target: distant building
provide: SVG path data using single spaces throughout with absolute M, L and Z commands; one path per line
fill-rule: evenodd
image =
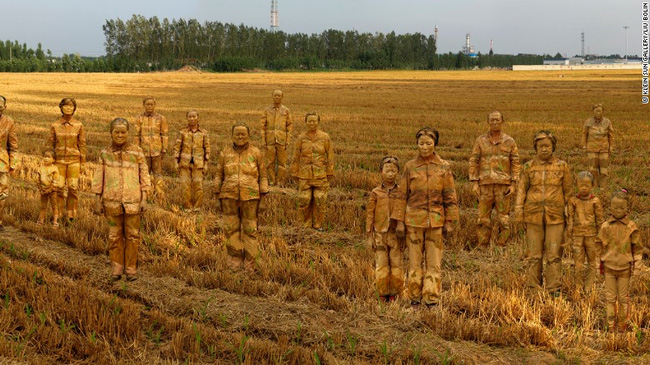
M 544 59 L 543 61 L 543 65 L 570 65 L 570 60 L 567 58 L 561 58 L 559 59 Z
M 471 45 L 470 40 L 470 33 L 466 33 L 466 40 L 465 44 L 462 48 L 462 53 L 472 58 L 474 58 L 478 57 L 478 56 L 474 49 L 473 45 Z

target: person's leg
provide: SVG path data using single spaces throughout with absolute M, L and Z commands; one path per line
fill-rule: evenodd
M 39 225 L 42 225 L 45 221 L 47 210 L 47 206 L 49 199 L 49 194 L 41 194 L 40 199 L 40 208 L 38 222 Z
M 390 231 L 384 234 L 386 238 L 385 242 L 388 249 L 388 265 L 390 272 L 389 295 L 395 296 L 400 294 L 402 292 L 404 285 L 403 255 L 394 231 Z
M 124 214 L 125 247 L 125 254 L 124 258 L 125 272 L 126 276 L 132 276 L 136 275 L 138 256 L 138 248 L 140 241 L 140 226 L 141 214 Z
M 585 242 L 587 237 L 581 236 L 573 236 L 572 242 L 574 265 L 574 275 L 575 285 L 577 289 L 583 289 L 585 286 L 585 274 L 584 270 L 585 250 Z
M 154 190 L 154 194 L 156 197 L 156 199 L 165 199 L 165 193 L 164 182 L 162 178 L 162 155 L 152 156 L 150 168 L 153 176 L 152 181 Z
M 329 183 L 327 179 L 320 179 L 314 180 L 313 187 L 313 199 L 312 204 L 313 228 L 317 229 L 321 229 L 323 226 L 326 211 L 327 203 L 327 199 L 329 188 Z
M 191 204 L 191 173 L 189 167 L 181 167 L 179 170 L 179 175 L 182 193 L 182 205 L 184 209 L 190 209 L 192 205 Z
M 244 266 L 246 270 L 250 271 L 254 270 L 255 264 L 259 256 L 259 244 L 257 239 L 258 223 L 258 210 L 259 200 L 255 199 L 256 200 L 240 201 L 240 210 L 242 218 L 242 229 L 243 231 L 241 237 L 244 250 Z
M 599 173 L 600 177 L 599 182 L 599 186 L 604 187 L 607 182 L 608 176 L 609 176 L 610 154 L 606 152 L 602 152 L 598 154 Z
M 68 193 L 67 178 L 66 180 L 67 173 L 67 169 L 68 165 L 66 164 L 56 162 L 55 165 L 59 172 L 59 188 L 57 196 L 57 203 L 61 216 L 64 216 L 66 213 L 66 204 Z
M 48 195 L 48 197 L 53 213 L 53 223 L 54 227 L 58 227 L 59 209 L 59 207 L 57 203 L 57 192 L 53 192 Z
M 286 172 L 287 158 L 287 145 L 283 146 L 279 145 L 276 147 L 277 155 L 276 153 L 277 159 L 277 165 L 278 167 L 276 179 L 276 182 L 279 186 L 285 183 Z
M 597 250 L 595 242 L 595 236 L 584 237 L 584 242 L 585 252 L 587 260 L 587 269 L 586 278 L 585 282 L 584 287 L 585 292 L 592 291 L 596 278 L 598 268 L 599 264 L 598 263 Z
M 390 271 L 388 251 L 389 247 L 387 246 L 386 237 L 387 233 L 373 232 L 375 243 L 375 279 L 377 291 L 379 296 L 382 297 L 392 294 L 390 290 Z
M 198 211 L 202 205 L 203 197 L 203 174 L 204 172 L 202 168 L 196 168 L 192 167 L 192 175 L 191 179 L 192 187 L 192 194 L 193 196 L 192 198 L 193 210 Z
M 441 288 L 441 266 L 443 251 L 443 245 L 442 228 L 431 228 L 425 230 L 425 251 L 426 273 L 424 278 L 423 291 L 422 295 L 424 303 L 430 305 L 438 304 L 440 300 Z
M 620 272 L 617 278 L 617 297 L 619 305 L 618 310 L 617 322 L 619 331 L 625 331 L 627 327 L 627 322 L 629 318 L 629 304 L 630 300 L 629 293 L 631 270 L 627 269 Z
M 489 246 L 492 228 L 491 221 L 491 214 L 495 201 L 494 190 L 495 184 L 488 184 L 486 185 L 480 185 L 480 192 L 478 204 L 478 231 L 477 229 L 478 243 L 479 247 L 485 247 Z
M 305 179 L 299 179 L 298 188 L 298 207 L 300 211 L 303 218 L 303 225 L 307 228 L 312 228 L 312 206 L 311 208 L 312 200 L 312 189 L 311 180 Z
M 266 158 L 267 170 L 268 180 L 270 185 L 275 185 L 277 181 L 276 180 L 276 172 L 277 150 L 277 145 L 273 144 L 267 144 L 266 149 Z
M 244 259 L 243 244 L 240 235 L 241 225 L 241 221 L 238 201 L 233 199 L 221 199 L 223 218 L 223 227 L 226 238 L 226 247 L 229 258 L 228 264 L 231 269 L 240 269 Z
M 108 237 L 109 257 L 112 264 L 112 276 L 118 276 L 124 274 L 125 260 L 125 252 L 124 221 L 124 214 L 119 215 L 106 215 L 107 222 L 109 227 Z
M 604 280 L 604 293 L 606 305 L 606 318 L 609 331 L 615 331 L 615 309 L 617 293 L 618 293 L 617 286 L 617 280 L 615 276 L 615 272 L 605 267 Z
M 7 199 L 9 195 L 9 190 L 8 173 L 2 172 L 0 172 L 0 229 L 2 229 L 2 223 L 4 211 L 4 207 Z
M 542 284 L 542 263 L 544 239 L 544 229 L 543 225 L 538 225 L 528 223 L 530 224 L 526 224 L 526 235 L 527 251 L 526 260 L 528 264 L 527 285 L 530 287 L 541 288 Z
M 67 215 L 69 219 L 75 219 L 77 215 L 78 205 L 78 193 L 79 187 L 80 167 L 80 163 L 73 163 L 68 165 L 67 170 L 66 183 L 68 187 L 67 206 Z
M 593 174 L 594 178 L 595 187 L 599 187 L 599 153 L 595 152 L 588 152 L 587 155 L 589 167 L 589 171 Z
M 500 185 L 496 185 L 494 196 L 495 196 L 495 203 L 497 214 L 498 229 L 497 242 L 498 246 L 506 246 L 511 235 L 510 218 L 510 209 L 512 197 L 504 195 L 509 187 L 509 185 L 502 184 Z
M 556 294 L 560 292 L 561 286 L 561 276 L 562 272 L 561 263 L 561 256 L 560 249 L 562 244 L 564 233 L 564 224 L 548 224 L 545 228 L 544 248 L 546 259 L 546 290 L 550 293 Z
M 408 248 L 409 262 L 408 283 L 407 288 L 410 301 L 419 303 L 422 299 L 422 293 L 423 275 L 422 264 L 424 244 L 424 229 L 407 226 L 406 244 Z

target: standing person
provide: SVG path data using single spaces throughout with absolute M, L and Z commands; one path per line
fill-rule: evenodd
M 240 122 L 234 124 L 231 131 L 233 143 L 222 150 L 219 157 L 215 173 L 215 193 L 219 199 L 224 219 L 224 228 L 227 240 L 226 246 L 229 257 L 228 264 L 231 269 L 238 270 L 243 266 L 248 271 L 253 271 L 259 252 L 259 245 L 257 239 L 258 223 L 257 225 L 258 212 L 263 212 L 266 208 L 265 197 L 269 190 L 268 187 L 267 172 L 263 156 L 259 149 L 250 144 L 250 129 L 246 123 Z
M 614 133 L 611 121 L 602 115 L 604 108 L 602 104 L 596 104 L 592 107 L 594 116 L 585 121 L 583 130 L 582 143 L 583 149 L 586 150 L 589 162 L 590 170 L 593 174 L 596 187 L 603 187 L 609 174 L 608 169 L 610 162 L 610 156 L 613 151 L 613 145 Z
M 439 140 L 439 131 L 425 126 L 416 133 L 419 156 L 405 164 L 398 190 L 398 197 L 390 218 L 397 220 L 396 232 L 398 237 L 406 235 L 406 244 L 408 248 L 409 264 L 407 289 L 413 308 L 418 308 L 422 301 L 428 307 L 439 305 L 441 290 L 441 265 L 443 249 L 443 228 L 448 234 L 452 232 L 455 224 L 459 218 L 457 196 L 450 164 L 434 152 Z M 422 269 L 423 259 L 425 270 Z
M 152 181 L 154 189 L 153 191 L 156 199 L 164 199 L 164 187 L 162 177 L 162 163 L 167 152 L 168 144 L 168 124 L 165 117 L 155 112 L 156 106 L 156 99 L 152 96 L 146 96 L 143 101 L 144 112 L 136 117 L 135 121 L 136 133 L 136 142 L 138 146 L 142 148 L 143 152 L 148 164 L 149 172 L 153 177 Z
M 124 273 L 127 281 L 134 281 L 137 277 L 138 246 L 140 241 L 140 227 L 141 213 L 145 210 L 147 193 L 151 189 L 151 184 L 145 157 L 140 147 L 128 142 L 129 122 L 122 118 L 115 118 L 110 125 L 110 130 L 112 141 L 111 146 L 101 151 L 99 166 L 95 171 L 93 179 L 92 192 L 98 195 L 97 209 L 105 214 L 109 228 L 108 240 L 109 246 L 109 257 L 112 264 L 111 280 L 115 281 L 120 280 Z
M 303 216 L 303 222 L 305 227 L 323 231 L 323 225 L 326 209 L 327 195 L 330 187 L 330 183 L 334 176 L 334 158 L 333 147 L 328 134 L 319 130 L 320 116 L 315 112 L 306 113 L 305 120 L 307 131 L 301 134 L 296 141 L 291 168 L 291 174 L 294 179 L 298 179 L 298 198 L 299 208 Z
M 593 175 L 587 171 L 583 171 L 578 174 L 577 179 L 578 194 L 570 198 L 568 202 L 567 217 L 567 235 L 572 241 L 575 275 L 575 281 L 577 289 L 589 292 L 593 287 L 597 272 L 598 266 L 597 259 L 598 254 L 595 242 L 598 231 L 604 220 L 604 216 L 603 207 L 600 199 L 592 194 L 594 179 Z M 584 265 L 585 257 L 587 260 L 587 268 L 585 269 Z
M 600 260 L 600 270 L 605 278 L 604 293 L 606 304 L 606 312 L 608 328 L 612 331 L 616 329 L 622 332 L 626 330 L 627 321 L 629 317 L 629 294 L 630 278 L 635 272 L 635 266 L 639 268 L 642 257 L 642 251 L 640 245 L 640 232 L 636 224 L 627 217 L 628 211 L 628 193 L 625 188 L 612 193 L 610 209 L 612 216 L 602 224 L 596 240 L 597 245 L 602 254 Z M 615 307 L 618 302 L 618 308 Z
M 55 152 L 55 164 L 59 170 L 59 176 L 60 180 L 59 201 L 60 206 L 59 211 L 62 215 L 67 210 L 67 216 L 68 222 L 72 222 L 76 218 L 78 205 L 79 176 L 82 165 L 86 162 L 86 140 L 85 131 L 82 123 L 75 119 L 73 116 L 77 108 L 77 104 L 74 98 L 63 98 L 59 105 L 62 115 L 60 119 L 52 124 L 50 128 L 50 135 L 47 147 Z
M 475 142 L 469 162 L 469 179 L 472 183 L 472 190 L 478 197 L 478 243 L 481 248 L 489 245 L 491 236 L 491 214 L 494 208 L 497 213 L 498 228 L 497 245 L 505 246 L 510 236 L 510 227 L 509 218 L 511 202 L 511 198 L 516 189 L 520 171 L 520 166 L 518 149 L 514 139 L 502 132 L 502 126 L 504 122 L 504 117 L 500 112 L 494 111 L 488 115 L 487 119 L 489 127 L 488 133 L 479 136 Z
M 38 184 L 41 195 L 41 206 L 39 215 L 38 224 L 41 225 L 44 223 L 47 213 L 47 207 L 49 201 L 53 211 L 53 226 L 58 228 L 58 217 L 59 213 L 57 201 L 57 193 L 60 187 L 59 171 L 57 167 L 53 165 L 54 159 L 54 152 L 50 150 L 46 150 L 43 155 L 42 165 L 40 167 L 38 172 L 39 176 Z
M 523 165 L 516 201 L 514 219 L 516 223 L 526 223 L 527 259 L 529 265 L 527 282 L 529 287 L 542 288 L 542 256 L 546 255 L 546 289 L 552 296 L 557 297 L 561 294 L 561 259 L 560 250 L 563 239 L 565 224 L 565 207 L 572 190 L 572 177 L 567 163 L 553 156 L 557 145 L 557 138 L 549 130 L 540 130 L 534 137 L 534 146 L 537 156 Z
M 282 184 L 285 178 L 288 152 L 287 151 L 291 141 L 292 127 L 292 120 L 290 110 L 282 104 L 283 94 L 281 90 L 274 90 L 272 96 L 273 100 L 273 104 L 265 109 L 261 121 L 261 127 L 262 145 L 266 150 L 266 163 L 268 171 L 269 182 L 271 185 Z M 276 162 L 277 164 L 277 174 L 276 171 Z
M 404 273 L 402 259 L 402 252 L 403 246 L 398 242 L 395 230 L 396 226 L 396 221 L 390 218 L 397 199 L 397 187 L 396 180 L 400 169 L 397 157 L 384 157 L 381 162 L 380 169 L 382 183 L 371 191 L 367 208 L 366 229 L 370 246 L 375 251 L 375 283 L 379 297 L 384 302 L 394 301 L 401 292 L 404 284 Z M 405 240 L 400 240 L 401 244 Z
M 5 97 L 0 95 L 0 181 L 0 231 L 3 230 L 2 220 L 3 218 L 4 206 L 9 195 L 9 180 L 8 175 L 14 171 L 16 167 L 17 154 L 18 150 L 18 141 L 15 129 L 15 124 L 12 118 L 3 114 L 7 105 Z
M 211 151 L 209 139 L 207 131 L 199 127 L 199 117 L 198 112 L 191 110 L 186 113 L 188 126 L 180 131 L 179 136 L 175 143 L 173 152 L 175 167 L 179 172 L 183 193 L 183 207 L 187 210 L 199 211 L 203 200 L 203 176 L 207 171 L 209 158 Z

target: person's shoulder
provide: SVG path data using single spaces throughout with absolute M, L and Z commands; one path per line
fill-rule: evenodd
M 601 204 L 601 202 L 600 198 L 594 195 L 594 196 L 591 197 L 590 201 L 594 204 Z
M 515 142 L 514 138 L 507 134 L 503 133 L 503 138 L 505 143 L 513 145 L 517 146 L 516 145 L 516 140 Z
M 330 138 L 329 134 L 321 130 L 318 130 L 318 135 L 317 133 L 318 138 L 329 139 L 330 139 Z
M 126 147 L 126 151 L 138 154 L 143 154 L 143 151 L 141 147 L 134 143 L 128 143 L 130 144 Z
M 489 134 L 485 133 L 480 135 L 475 139 L 475 144 L 479 144 L 479 143 L 488 139 L 488 135 Z
M 632 220 L 630 219 L 628 223 L 628 227 L 632 230 L 634 231 L 639 229 L 637 224 Z
M 14 122 L 14 121 L 10 116 L 6 115 L 2 115 L 1 117 L 0 115 L 0 121 L 4 121 L 10 124 L 13 124 Z
M 371 194 L 375 194 L 376 195 L 380 193 L 381 193 L 382 189 L 383 189 L 381 184 L 379 184 L 379 185 L 375 187 L 371 190 Z
M 592 116 L 591 118 L 586 119 L 584 122 L 584 124 L 585 126 L 589 126 L 593 124 L 595 120 Z
M 574 195 L 570 197 L 568 201 L 569 204 L 575 206 L 578 202 L 579 198 L 578 198 Z

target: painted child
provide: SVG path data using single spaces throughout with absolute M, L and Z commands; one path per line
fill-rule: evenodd
M 198 112 L 191 110 L 186 113 L 186 118 L 188 122 L 187 127 L 181 130 L 173 148 L 173 156 L 176 168 L 179 172 L 182 187 L 183 203 L 183 208 L 189 211 L 199 212 L 203 199 L 203 177 L 207 170 L 211 149 L 207 130 L 199 127 L 199 117 Z
M 608 328 L 614 330 L 625 331 L 629 314 L 629 290 L 630 278 L 634 271 L 635 263 L 640 263 L 642 255 L 640 244 L 640 231 L 635 223 L 627 217 L 629 199 L 627 190 L 622 189 L 612 194 L 610 209 L 612 216 L 602 224 L 596 240 L 597 246 L 602 251 L 600 266 L 601 274 L 604 274 L 604 293 L 606 305 L 606 312 Z
M 57 197 L 58 191 L 61 187 L 59 183 L 59 171 L 58 167 L 54 165 L 54 152 L 51 150 L 46 150 L 43 155 L 42 164 L 38 171 L 39 177 L 39 190 L 41 194 L 41 205 L 38 223 L 41 226 L 44 222 L 46 217 L 48 201 L 51 204 L 53 212 L 53 226 L 58 228 L 58 221 L 59 209 Z
M 382 183 L 371 191 L 367 207 L 366 230 L 368 234 L 368 241 L 374 252 L 376 261 L 375 268 L 375 283 L 380 300 L 385 302 L 394 301 L 397 295 L 402 291 L 404 283 L 404 274 L 402 258 L 402 245 L 398 244 L 396 233 L 396 221 L 390 218 L 397 196 L 397 186 L 396 181 L 399 170 L 398 158 L 394 157 L 386 157 L 381 160 L 380 168 Z M 406 241 L 400 239 L 400 243 Z

